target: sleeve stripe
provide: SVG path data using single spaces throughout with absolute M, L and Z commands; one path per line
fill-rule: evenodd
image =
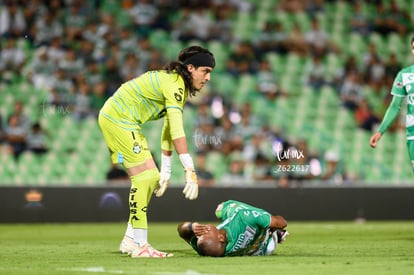
M 129 82 L 128 82 L 130 87 L 135 93 L 137 97 L 137 98 L 141 99 L 141 102 L 143 102 L 151 112 L 151 119 L 154 120 L 155 118 L 155 114 L 153 109 L 156 109 L 155 105 L 151 101 L 151 106 L 149 103 L 146 99 L 142 97 L 142 92 L 139 86 L 134 82 L 133 83 L 135 87 L 135 88 L 131 86 Z
M 114 100 L 119 104 L 118 105 L 120 106 L 121 102 L 123 106 L 128 110 L 131 115 L 133 115 L 132 111 L 131 110 L 128 106 L 129 105 L 125 104 L 124 100 L 119 96 Z M 120 102 L 118 103 L 118 101 L 119 99 Z
M 163 96 L 159 91 L 160 86 L 159 83 L 157 75 L 155 75 L 155 81 L 153 78 L 154 73 L 157 73 L 155 72 L 154 72 L 150 74 L 151 85 L 153 89 L 154 92 L 161 98 L 163 98 Z M 158 87 L 155 86 L 156 83 Z
M 180 107 L 176 106 L 167 106 L 164 108 L 169 109 L 169 108 L 173 109 L 177 109 L 181 111 L 182 113 L 183 111 L 184 110 Z

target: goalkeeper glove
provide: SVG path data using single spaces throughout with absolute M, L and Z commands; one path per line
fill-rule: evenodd
M 188 154 L 180 154 L 179 157 L 184 167 L 185 171 L 185 177 L 186 181 L 185 186 L 183 190 L 183 193 L 187 199 L 192 200 L 196 199 L 198 196 L 198 189 L 197 176 L 194 170 L 194 166 L 193 161 L 190 155 Z
M 156 197 L 161 197 L 167 189 L 171 175 L 172 160 L 172 156 L 167 156 L 163 154 L 162 153 L 161 158 L 161 159 L 160 179 L 158 183 L 159 185 L 154 191 Z

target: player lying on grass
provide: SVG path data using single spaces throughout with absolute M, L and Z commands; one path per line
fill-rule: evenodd
M 254 207 L 245 203 L 233 200 L 229 200 L 219 204 L 215 212 L 216 217 L 223 221 L 217 226 L 209 224 L 202 224 L 195 222 L 186 222 L 179 224 L 177 229 L 180 236 L 196 250 L 200 256 L 206 256 L 219 257 L 228 256 L 259 256 L 270 255 L 276 248 L 278 244 L 285 240 L 288 233 L 284 228 L 287 226 L 287 221 L 281 216 L 275 216 L 262 209 Z

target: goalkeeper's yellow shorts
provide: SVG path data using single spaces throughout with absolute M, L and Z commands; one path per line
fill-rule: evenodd
M 145 137 L 139 127 L 135 130 L 127 130 L 120 127 L 114 122 L 100 114 L 98 118 L 98 123 L 103 134 L 106 143 L 110 151 L 112 163 L 117 164 L 117 163 L 122 164 L 126 168 L 134 167 L 143 163 L 148 159 L 153 159 Z

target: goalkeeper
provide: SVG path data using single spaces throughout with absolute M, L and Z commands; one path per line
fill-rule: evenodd
M 167 64 L 162 70 L 154 71 L 149 71 L 121 85 L 115 93 L 106 102 L 99 113 L 98 122 L 109 150 L 113 164 L 122 163 L 128 173 L 131 183 L 129 198 L 129 219 L 125 235 L 120 246 L 120 252 L 129 254 L 133 257 L 154 257 L 159 258 L 172 256 L 172 254 L 155 250 L 148 242 L 147 208 L 153 193 L 158 197 L 162 196 L 167 187 L 171 173 L 172 151 L 175 149 L 184 168 L 186 181 L 183 192 L 186 198 L 190 200 L 196 199 L 198 195 L 198 188 L 197 179 L 192 158 L 189 153 L 183 126 L 183 108 L 188 96 L 195 96 L 210 79 L 210 75 L 215 66 L 215 60 L 213 54 L 206 49 L 198 46 L 192 46 L 182 50 L 179 54 L 178 59 Z M 164 123 L 161 135 L 161 166 L 159 171 L 153 159 L 140 126 L 148 121 L 164 118 Z
M 370 138 L 370 147 L 375 148 L 383 135 L 398 116 L 401 108 L 404 105 L 406 113 L 406 144 L 412 170 L 414 171 L 414 65 L 410 65 L 400 70 L 395 77 L 391 91 L 392 100 L 377 131 Z M 410 47 L 412 56 L 414 56 L 414 37 L 412 37 Z
M 240 202 L 233 200 L 229 200 L 219 204 L 215 212 L 216 216 L 223 221 L 217 227 L 213 225 L 187 222 L 180 224 L 177 229 L 180 237 L 190 244 L 197 253 L 202 256 L 222 257 L 223 256 L 259 256 L 270 255 L 276 248 L 278 244 L 285 240 L 288 233 L 284 228 L 288 225 L 286 221 L 282 216 L 275 216 L 262 209 Z

